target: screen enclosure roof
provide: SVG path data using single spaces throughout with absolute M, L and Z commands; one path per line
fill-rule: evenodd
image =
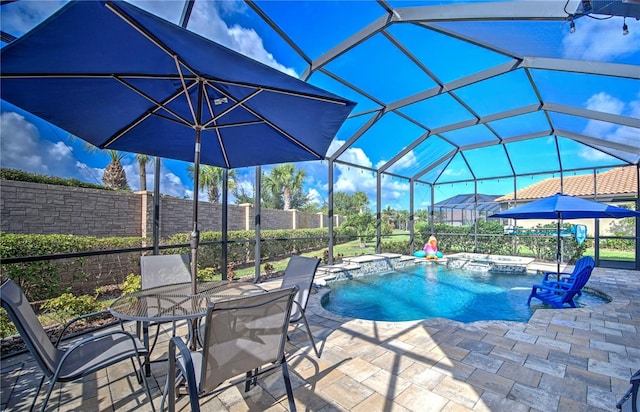
M 251 27 L 299 78 L 358 103 L 326 154 L 334 162 L 426 184 L 436 184 L 632 165 L 638 165 L 640 156 L 640 0 L 544 0 L 491 2 L 401 1 L 327 1 L 241 1 L 243 27 Z M 192 29 L 203 22 L 190 21 L 193 9 L 206 0 L 178 1 L 162 17 Z M 133 2 L 152 11 L 153 2 Z M 2 31 L 2 40 L 9 41 L 13 35 Z M 16 7 L 14 2 L 2 7 Z

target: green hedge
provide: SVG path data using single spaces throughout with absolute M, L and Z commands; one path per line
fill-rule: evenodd
M 515 246 L 515 254 L 519 256 L 528 256 L 543 260 L 556 261 L 557 245 L 556 237 L 545 235 L 517 235 L 505 234 L 502 225 L 497 221 L 478 221 L 477 252 L 482 253 L 504 255 L 513 255 Z M 434 233 L 438 241 L 438 249 L 446 253 L 473 252 L 475 247 L 475 230 L 473 226 L 455 226 L 437 223 L 434 227 Z M 589 240 L 585 241 L 582 245 L 578 245 L 574 237 L 565 237 L 563 249 L 565 258 L 571 264 L 581 257 L 590 244 Z M 416 249 L 421 248 L 431 234 L 430 226 L 426 223 L 416 224 Z M 533 231 L 537 228 L 544 229 L 556 229 L 556 224 L 538 225 Z M 562 227 L 567 230 L 570 225 L 566 224 Z
M 30 301 L 36 301 L 60 296 L 63 293 L 69 291 L 71 283 L 88 279 L 97 274 L 85 272 L 87 266 L 94 267 L 106 259 L 107 254 L 102 256 L 53 260 L 46 260 L 26 263 L 4 264 L 0 265 L 2 278 L 10 278 L 20 286 Z M 0 256 L 4 259 L 9 258 L 60 254 L 140 247 L 145 239 L 139 238 L 101 238 L 66 235 L 37 235 L 0 233 Z
M 326 247 L 328 240 L 328 228 L 318 228 L 316 229 L 299 229 L 265 230 L 261 231 L 261 260 L 270 260 L 312 250 L 316 250 Z M 227 237 L 229 242 L 227 250 L 228 264 L 233 267 L 239 267 L 254 261 L 255 247 L 255 233 L 251 231 L 229 231 Z M 212 245 L 203 245 L 202 242 L 221 242 L 221 232 L 206 231 L 200 233 L 200 245 L 198 251 L 198 268 L 213 268 L 214 273 L 221 274 L 221 243 L 216 243 Z M 167 244 L 180 244 L 189 243 L 189 233 L 182 233 L 171 236 L 168 240 Z M 190 253 L 190 247 L 172 249 L 163 253 Z M 336 237 L 344 235 L 337 227 L 333 232 Z M 337 238 L 336 243 L 348 241 Z
M 86 293 L 101 285 L 108 285 L 123 282 L 130 273 L 138 271 L 140 251 L 116 254 L 64 259 L 46 260 L 26 263 L 4 264 L 0 266 L 2 278 L 11 278 L 20 286 L 30 301 L 38 301 L 56 297 L 66 292 Z M 0 255 L 3 259 L 10 258 L 49 255 L 141 247 L 149 239 L 137 238 L 101 238 L 66 235 L 33 235 L 0 233 Z M 288 256 L 293 253 L 298 253 L 325 248 L 328 242 L 328 227 L 318 229 L 272 230 L 262 230 L 261 260 L 269 260 Z M 253 231 L 229 231 L 228 259 L 231 269 L 250 264 L 254 261 L 255 244 Z M 208 268 L 215 275 L 221 274 L 221 243 L 215 243 L 211 245 L 201 245 L 198 252 L 198 265 L 200 269 Z M 189 233 L 173 235 L 161 244 L 189 244 Z M 201 232 L 201 242 L 221 241 L 220 232 Z M 162 253 L 190 253 L 189 247 L 162 250 Z M 338 237 L 350 233 L 335 228 L 336 243 L 349 241 Z
M 0 168 L 0 179 L 29 182 L 45 184 L 58 185 L 76 187 L 89 188 L 105 190 L 115 190 L 111 188 L 100 184 L 94 184 L 78 180 L 72 178 L 68 179 L 25 172 L 20 170 Z

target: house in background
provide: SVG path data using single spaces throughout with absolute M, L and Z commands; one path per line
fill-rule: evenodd
M 520 205 L 542 198 L 554 195 L 559 192 L 569 195 L 611 204 L 622 207 L 636 201 L 638 187 L 638 169 L 635 165 L 613 169 L 604 172 L 554 178 L 549 178 L 519 190 L 515 194 L 516 201 L 514 201 L 514 192 L 494 199 L 500 206 L 500 210 L 504 210 Z M 595 219 L 574 219 L 566 222 L 573 224 L 581 224 L 587 226 L 588 236 L 593 237 L 598 227 L 599 234 L 605 236 L 610 234 L 610 226 L 616 219 L 600 219 L 599 225 Z M 540 224 L 549 224 L 550 220 L 517 220 L 517 226 L 527 228 L 535 227 Z M 512 219 L 509 225 L 515 224 Z

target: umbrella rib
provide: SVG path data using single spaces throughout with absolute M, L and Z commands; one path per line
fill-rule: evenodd
M 245 107 L 244 103 L 259 94 L 263 90 L 257 90 L 252 93 L 243 99 L 242 100 L 238 100 L 231 96 L 223 92 L 213 85 L 209 85 L 236 103 L 234 104 L 223 111 L 216 115 L 210 105 L 210 99 L 207 99 L 212 117 L 212 119 L 207 122 L 202 126 L 207 127 L 212 123 L 214 123 L 222 117 L 231 111 L 239 107 Z
M 189 121 L 172 110 L 167 107 L 166 105 L 177 98 L 185 92 L 181 91 L 163 102 L 159 102 L 141 90 L 123 80 L 118 76 L 114 76 L 115 79 L 141 96 L 156 106 L 155 110 L 162 109 L 176 117 L 178 119 L 182 121 L 177 123 L 183 123 L 187 125 L 190 125 Z M 187 88 L 191 88 L 198 83 L 192 82 Z
M 224 159 L 225 165 L 228 170 L 231 166 L 228 158 L 228 155 L 222 141 L 222 138 L 217 127 L 215 130 L 216 136 L 220 150 Z M 209 95 L 206 87 L 203 87 L 203 93 L 205 94 L 207 105 L 209 109 L 210 115 L 213 117 L 211 121 L 205 123 L 204 128 L 213 121 L 215 123 L 217 118 L 213 116 L 215 114 L 211 105 Z M 205 86 L 207 84 L 205 80 Z
M 179 74 L 185 97 L 194 120 L 194 124 L 198 124 L 199 122 L 188 91 L 185 80 L 182 70 L 180 61 L 177 55 L 173 55 L 174 61 Z M 202 80 L 198 77 L 197 81 L 198 83 Z
M 157 106 L 143 114 L 134 121 L 116 133 L 100 146 L 100 148 L 106 148 L 108 147 L 132 129 L 134 128 L 150 116 L 155 115 L 168 119 L 170 118 L 156 114 L 156 112 L 162 108 L 166 109 L 165 105 L 174 100 L 184 93 L 182 89 L 161 102 L 159 106 Z M 179 116 L 168 109 L 167 111 L 174 115 L 179 119 L 183 120 L 185 122 L 179 122 L 174 119 L 169 119 L 184 125 L 192 126 L 189 122 Z M 121 83 L 127 85 L 126 81 Z M 196 84 L 194 83 L 191 87 Z
M 186 87 L 184 74 L 181 67 L 183 66 L 192 73 L 196 74 L 198 72 L 192 69 L 186 62 L 182 61 L 177 54 L 166 45 L 154 36 L 147 30 L 141 26 L 125 12 L 119 9 L 118 6 L 112 3 L 107 3 L 105 6 L 124 21 L 155 45 L 161 50 L 174 59 L 180 80 L 182 83 L 186 98 L 194 120 L 194 124 L 198 123 L 195 111 Z M 201 80 L 198 76 L 199 82 Z
M 232 127 L 246 126 L 265 123 L 264 121 L 260 120 L 256 120 L 254 121 L 240 122 L 236 123 L 232 123 L 221 125 L 215 125 L 211 126 L 211 125 L 203 129 L 204 130 L 217 130 Z
M 121 10 L 115 5 L 111 3 L 107 3 L 106 6 L 108 8 L 117 15 L 166 53 L 174 58 L 178 62 L 183 65 L 192 73 L 196 74 L 198 71 L 192 68 L 178 57 L 178 54 L 176 53 L 146 30 L 130 18 L 125 12 Z M 258 86 L 271 92 L 285 94 L 298 97 L 303 97 L 307 99 L 312 99 L 344 106 L 348 103 L 338 98 L 326 97 L 313 94 L 289 91 L 262 85 Z M 222 84 L 250 87 L 257 87 L 257 86 L 247 83 L 219 80 L 215 80 Z
M 243 104 L 251 98 L 264 91 L 270 89 L 262 87 L 259 87 L 251 94 L 245 98 L 239 101 L 218 88 L 213 84 L 206 83 L 222 94 L 237 102 L 238 103 L 231 108 L 237 107 L 239 105 L 255 116 L 263 122 L 267 124 L 272 128 L 280 133 L 294 143 L 316 157 L 322 160 L 322 155 L 319 154 L 300 141 L 271 122 L 251 108 Z M 225 113 L 223 112 L 217 116 L 217 120 Z M 240 124 L 255 124 L 250 122 Z M 221 147 L 223 148 L 222 141 L 220 140 Z M 215 117 L 212 121 L 216 121 Z M 216 126 L 216 130 L 220 127 Z
M 247 110 L 253 114 L 258 118 L 263 120 L 264 122 L 287 138 L 293 143 L 304 149 L 319 159 L 323 159 L 323 156 L 317 153 L 313 150 L 285 131 L 280 128 L 264 117 L 259 114 L 249 107 L 242 106 Z
M 227 80 L 211 79 L 207 79 L 218 83 L 227 85 L 254 88 L 260 88 L 265 91 L 303 98 L 311 100 L 316 100 L 329 103 L 337 104 L 345 106 L 347 103 L 343 101 L 336 98 L 324 97 L 311 94 L 304 93 L 294 92 L 288 90 L 284 90 L 263 85 L 259 85 L 248 83 L 236 82 Z

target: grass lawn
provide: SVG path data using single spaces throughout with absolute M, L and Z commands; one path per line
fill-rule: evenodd
M 611 249 L 602 249 L 601 247 L 600 251 L 600 259 L 607 260 L 630 261 L 635 261 L 635 250 L 627 251 Z M 585 255 L 595 257 L 595 252 L 593 248 L 585 250 Z

